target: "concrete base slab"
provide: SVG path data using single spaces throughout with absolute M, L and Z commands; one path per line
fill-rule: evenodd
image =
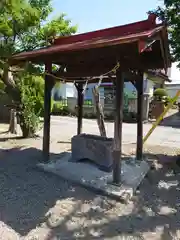
M 134 160 L 133 158 L 128 160 L 122 161 L 122 165 L 121 178 L 122 180 L 120 185 L 118 186 L 112 184 L 112 172 L 105 172 L 100 170 L 95 166 L 89 163 L 85 162 L 74 162 L 70 161 L 71 159 L 71 152 L 65 152 L 58 160 L 57 158 L 52 162 L 47 164 L 39 163 L 37 167 L 47 172 L 50 172 L 59 176 L 64 179 L 69 180 L 87 188 L 94 190 L 105 195 L 113 197 L 117 199 L 126 201 L 132 197 L 135 191 L 147 173 L 150 168 L 147 162 L 143 161 L 139 162 Z

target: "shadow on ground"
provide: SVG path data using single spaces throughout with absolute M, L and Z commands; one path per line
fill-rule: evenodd
M 100 197 L 82 188 L 73 185 L 51 174 L 41 172 L 37 170 L 36 165 L 41 158 L 41 152 L 35 148 L 22 149 L 20 148 L 14 148 L 9 150 L 2 150 L 0 165 L 0 213 L 1 211 L 0 220 L 9 226 L 22 236 L 26 236 L 30 231 L 36 228 L 48 228 L 49 232 L 47 236 L 41 239 L 48 240 L 52 240 L 57 238 L 64 239 L 110 239 L 117 236 L 136 236 L 138 240 L 143 235 L 145 239 L 153 239 L 152 235 L 148 238 L 150 233 L 160 231 L 160 239 L 171 239 L 171 233 L 175 233 L 180 227 L 180 206 L 179 202 L 180 194 L 179 192 L 180 188 L 179 184 L 180 176 L 172 171 L 172 169 L 167 163 L 163 168 L 153 169 L 140 187 L 133 201 L 126 205 L 116 202 L 105 197 Z M 56 224 L 52 225 L 46 214 L 56 205 L 58 201 L 64 200 L 68 201 L 70 200 L 75 203 L 73 208 L 66 206 L 57 207 L 58 211 Z M 63 216 L 66 207 L 69 213 Z
M 11 140 L 23 140 L 24 139 L 26 141 L 28 139 L 23 137 L 24 136 L 16 136 L 18 135 L 12 136 L 13 135 L 8 136 L 8 132 L 0 132 L 0 134 L 7 134 L 5 135 L 0 137 L 0 142 L 5 142 Z M 28 138 L 29 139 L 37 139 L 42 138 L 38 135 L 33 136 L 32 138 Z
M 41 157 L 41 151 L 35 148 L 22 149 L 20 148 L 15 148 L 8 150 L 1 150 L 0 173 L 0 193 L 1 191 L 0 199 L 0 203 L 1 213 L 0 220 L 7 224 L 11 226 L 14 230 L 22 235 L 26 235 L 29 231 L 39 225 L 50 208 L 56 203 L 57 199 L 64 197 L 69 197 L 68 193 L 72 191 L 71 190 L 68 184 L 58 179 L 54 176 L 37 171 L 36 164 L 40 161 Z
M 180 113 L 178 112 L 177 112 L 173 114 L 169 116 L 168 116 L 165 118 L 164 119 L 160 124 L 160 126 L 164 126 L 176 128 L 180 128 Z

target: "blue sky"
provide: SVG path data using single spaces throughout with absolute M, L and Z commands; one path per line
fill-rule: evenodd
M 162 4 L 163 0 L 102 0 L 63 0 L 65 1 L 57 0 L 52 0 L 54 11 L 53 16 L 57 15 L 61 12 L 67 13 L 67 17 L 71 19 L 73 24 L 78 24 L 78 32 L 84 32 L 91 31 L 103 28 L 111 27 L 145 19 L 147 18 L 147 12 L 152 9 L 155 9 L 157 6 Z
M 147 18 L 147 11 L 154 9 L 158 6 L 163 4 L 163 0 L 102 0 L 62 0 L 64 1 L 58 0 L 52 0 L 54 11 L 51 17 L 54 17 L 63 12 L 67 14 L 67 18 L 71 19 L 73 25 L 78 25 L 78 33 L 86 32 L 125 24 L 136 21 L 140 21 Z M 171 74 L 171 78 L 175 81 L 180 81 L 180 71 L 176 69 L 176 65 L 173 63 Z

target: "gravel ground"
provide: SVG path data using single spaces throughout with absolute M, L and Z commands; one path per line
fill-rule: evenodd
M 173 171 L 173 164 L 168 164 L 162 165 L 156 162 L 154 167 L 143 182 L 133 199 L 126 205 L 102 196 L 97 195 L 84 189 L 71 184 L 53 175 L 38 171 L 35 166 L 41 155 L 41 139 L 31 140 L 11 140 L 5 141 L 6 135 L 1 135 L 0 144 L 2 148 L 0 154 L 1 158 L 0 173 L 0 189 L 1 193 L 0 198 L 0 240 L 8 240 L 25 239 L 29 240 L 84 239 L 109 239 L 113 240 L 120 239 L 160 239 L 165 240 L 176 239 L 180 239 L 180 205 L 179 201 L 180 193 L 180 188 L 179 184 L 180 176 L 177 172 Z M 150 146 L 146 145 L 145 150 L 153 160 L 155 154 L 158 158 L 164 154 L 171 156 L 178 154 L 180 150 L 173 148 L 164 148 L 160 146 Z M 71 148 L 69 143 L 61 143 L 53 142 L 51 151 L 55 153 Z M 127 144 L 123 146 L 123 154 L 129 154 L 134 152 L 135 146 Z

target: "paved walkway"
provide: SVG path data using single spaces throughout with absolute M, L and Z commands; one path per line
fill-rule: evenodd
M 152 134 L 147 141 L 147 144 L 152 145 L 170 146 L 176 148 L 180 147 L 180 128 L 166 127 L 162 126 L 158 126 Z M 70 140 L 72 136 L 76 134 L 77 128 L 77 122 L 76 118 L 62 117 L 57 117 L 53 116 L 51 122 L 51 135 L 52 139 L 56 139 L 60 138 L 61 141 L 64 137 L 65 138 Z M 137 125 L 135 124 L 131 124 L 123 123 L 123 143 L 135 143 L 136 141 Z M 97 125 L 96 120 L 92 120 L 84 119 L 83 122 L 83 132 L 86 133 L 99 134 L 99 131 Z M 113 137 L 114 125 L 113 123 L 107 122 L 106 121 L 105 127 L 106 125 L 107 134 L 109 137 Z M 147 132 L 151 128 L 152 124 L 148 123 L 144 125 L 144 136 Z M 41 132 L 41 137 L 42 135 L 42 130 Z

